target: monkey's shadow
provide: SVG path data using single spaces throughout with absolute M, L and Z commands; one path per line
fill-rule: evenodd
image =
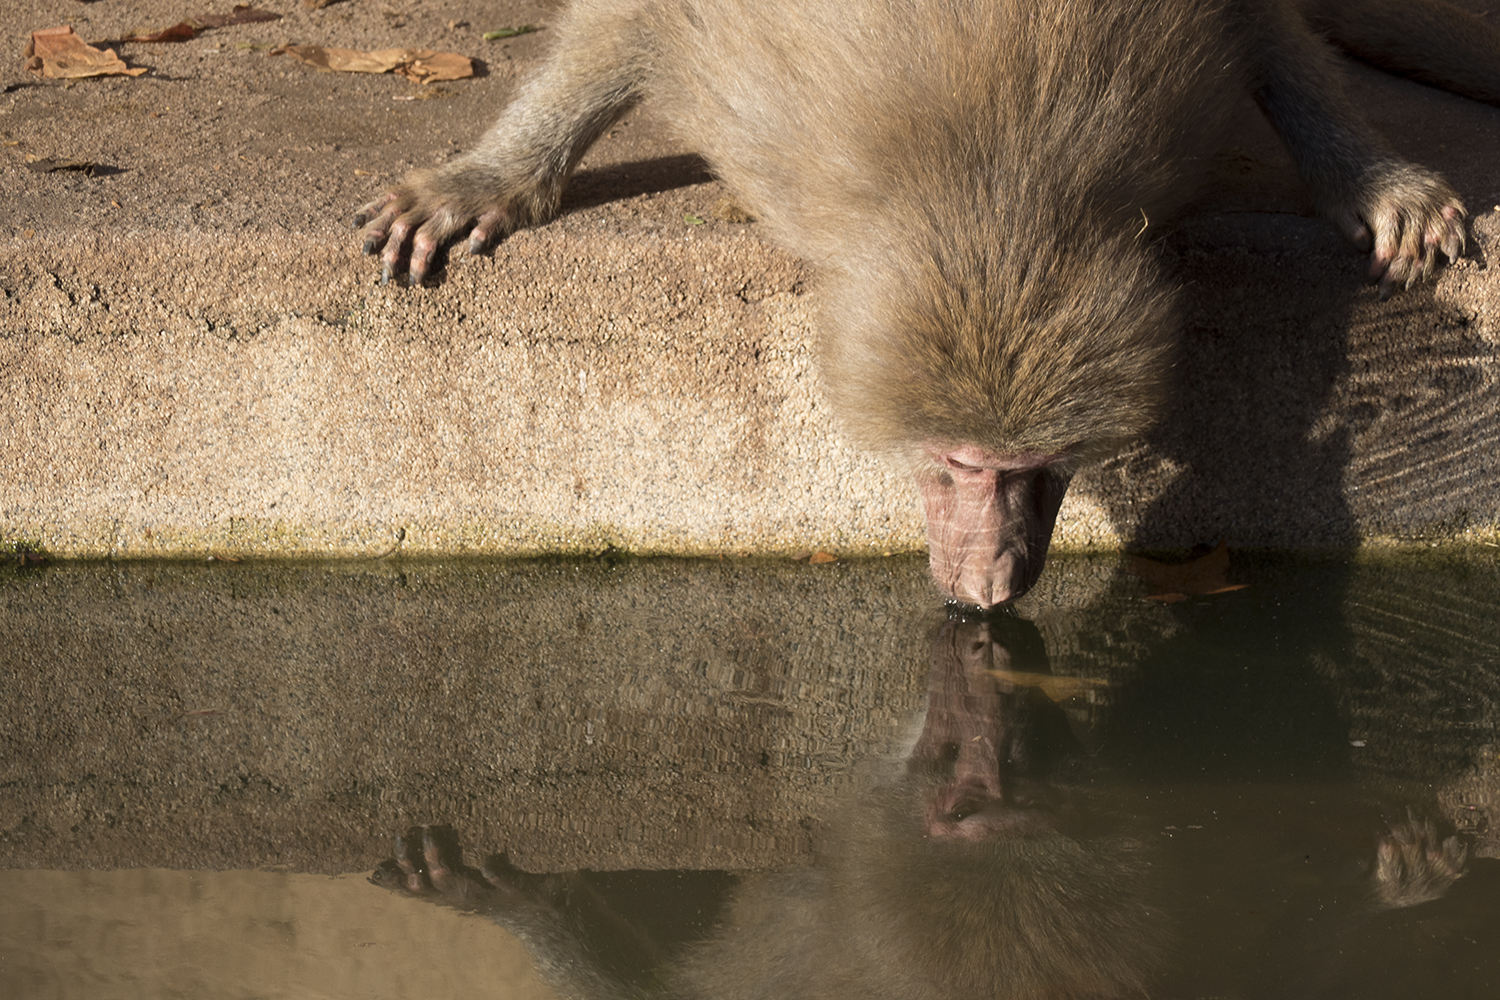
M 1147 443 L 1096 470 L 1078 484 L 1106 508 L 1129 543 L 1146 548 L 1176 548 L 1225 539 L 1232 546 L 1349 546 L 1371 533 L 1411 537 L 1463 528 L 1472 509 L 1487 509 L 1486 486 L 1500 475 L 1495 445 L 1500 439 L 1500 398 L 1483 371 L 1491 354 L 1459 309 L 1435 301 L 1430 285 L 1403 291 L 1384 304 L 1362 279 L 1363 260 L 1321 221 L 1287 215 L 1226 213 L 1193 220 L 1166 239 L 1163 265 L 1182 287 L 1184 342 L 1172 406 Z
M 621 163 L 581 170 L 570 179 L 561 203 L 560 214 L 567 214 L 615 201 L 622 201 L 648 194 L 657 194 L 712 181 L 714 177 L 706 161 L 696 154 L 684 154 Z

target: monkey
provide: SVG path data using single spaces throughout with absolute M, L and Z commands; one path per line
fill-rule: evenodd
M 1321 213 L 1370 256 L 1370 277 L 1383 296 L 1430 276 L 1441 259 L 1455 260 L 1465 247 L 1465 205 L 1444 178 L 1391 152 L 1345 95 L 1333 42 L 1367 60 L 1488 101 L 1500 98 L 1500 33 L 1439 0 L 1140 0 L 1070 0 L 1046 4 L 991 0 L 575 0 L 556 25 L 554 48 L 475 147 L 440 170 L 419 172 L 356 214 L 366 253 L 381 255 L 383 279 L 425 280 L 439 247 L 466 234 L 471 254 L 556 214 L 564 184 L 588 147 L 629 109 L 648 99 L 700 153 L 772 239 L 814 265 L 820 276 L 819 360 L 829 401 L 852 440 L 910 469 L 924 507 L 933 579 L 953 600 L 985 609 L 1015 601 L 1040 576 L 1063 498 L 1075 473 L 1138 440 L 1163 414 L 1180 339 L 1175 288 L 1156 252 L 1155 234 L 1189 205 L 1239 101 L 1251 94 L 1282 138 Z
M 830 817 L 820 817 L 812 864 L 725 882 L 705 925 L 668 939 L 632 919 L 598 873 L 526 873 L 498 853 L 476 868 L 464 864 L 455 831 L 445 826 L 418 827 L 397 838 L 395 856 L 381 863 L 369 880 L 383 888 L 485 914 L 522 939 L 542 976 L 563 996 L 602 1000 L 649 997 L 694 1000 L 885 998 L 1064 998 L 1243 994 L 1224 987 L 1226 967 L 1270 952 L 1251 976 L 1270 974 L 1264 995 L 1279 995 L 1319 974 L 1349 935 L 1381 913 L 1438 900 L 1468 871 L 1467 845 L 1412 812 L 1376 839 L 1369 869 L 1345 887 L 1309 868 L 1301 848 L 1277 865 L 1260 846 L 1286 839 L 1281 808 L 1237 809 L 1269 827 L 1250 831 L 1235 822 L 1199 835 L 1187 850 L 1172 849 L 1176 806 L 1153 813 L 1165 796 L 1099 780 L 1085 741 L 1036 679 L 1051 673 L 1041 636 L 1029 621 L 957 614 L 932 638 L 927 707 L 904 751 L 871 763 L 853 791 L 834 798 Z M 1311 819 L 1311 826 L 1348 825 L 1353 812 L 1342 802 Z M 1191 816 L 1210 816 L 1209 789 L 1195 789 Z M 670 880 L 648 895 L 652 909 L 671 905 Z M 1218 805 L 1242 801 L 1243 790 L 1231 787 Z

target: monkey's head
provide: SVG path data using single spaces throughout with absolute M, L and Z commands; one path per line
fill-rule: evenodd
M 920 258 L 837 275 L 832 284 L 823 353 L 828 390 L 851 432 L 865 444 L 902 457 L 912 468 L 924 502 L 932 571 L 939 586 L 957 600 L 986 608 L 1012 601 L 1033 586 L 1042 569 L 1058 513 L 1070 480 L 1081 466 L 1116 453 L 1152 425 L 1162 409 L 1177 342 L 1174 300 L 1144 248 L 1128 240 L 1099 237 L 1093 245 L 1029 245 L 1004 232 L 942 238 Z

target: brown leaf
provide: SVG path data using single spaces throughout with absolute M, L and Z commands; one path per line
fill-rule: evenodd
M 1201 557 L 1182 564 L 1167 564 L 1137 556 L 1126 557 L 1125 572 L 1143 579 L 1152 586 L 1153 592 L 1147 599 L 1170 603 L 1186 600 L 1188 596 L 1217 594 L 1242 589 L 1248 585 L 1229 584 L 1228 577 L 1230 562 L 1227 544 L 1222 541 L 1213 551 Z
M 143 34 L 137 33 L 125 36 L 121 41 L 140 42 L 180 42 L 192 39 L 197 33 L 198 28 L 185 21 L 163 30 L 149 34 Z
M 89 176 L 93 176 L 98 170 L 100 165 L 93 161 L 81 160 L 58 160 L 50 158 L 42 158 L 33 160 L 28 158 L 26 168 L 34 172 L 45 173 L 68 171 L 82 172 Z
M 232 8 L 232 13 L 219 15 L 209 14 L 198 15 L 187 19 L 186 23 L 201 28 L 213 28 L 248 23 L 273 21 L 281 18 L 281 14 L 255 8 L 248 5 L 238 4 Z
M 809 558 L 810 564 L 826 564 L 838 561 L 838 557 L 825 551 L 816 551 Z
M 138 76 L 147 72 L 147 68 L 130 68 L 110 49 L 101 50 L 85 44 L 68 24 L 59 27 L 33 32 L 25 51 L 25 69 L 37 76 L 50 79 L 70 79 L 109 75 L 123 75 Z
M 396 72 L 417 82 L 425 83 L 473 76 L 472 60 L 453 53 L 442 53 L 424 49 L 390 49 L 365 51 L 343 48 L 308 45 L 290 45 L 273 50 L 272 55 L 289 54 L 303 62 L 325 71 L 376 73 Z
M 461 79 L 474 76 L 473 61 L 459 54 L 448 52 L 439 52 L 427 53 L 423 50 L 412 62 L 397 67 L 395 72 L 417 83 L 425 84 L 435 82 Z

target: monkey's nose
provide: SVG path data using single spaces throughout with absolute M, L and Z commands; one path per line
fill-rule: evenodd
M 1005 552 L 991 558 L 965 560 L 953 589 L 953 596 L 959 600 L 986 609 L 1016 600 L 1029 590 L 1032 582 L 1029 565 L 1023 557 L 1013 552 Z

